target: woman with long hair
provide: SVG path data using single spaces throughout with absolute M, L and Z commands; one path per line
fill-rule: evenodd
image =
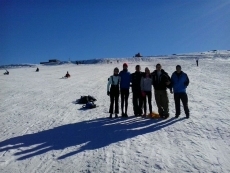
M 146 96 L 148 99 L 149 111 L 151 115 L 152 111 L 152 102 L 151 104 L 152 100 L 152 78 L 150 72 L 150 71 L 147 66 L 145 69 L 145 72 L 142 78 L 141 79 L 141 88 L 143 100 L 144 106 L 144 115 L 143 113 L 142 117 L 146 117 L 147 107 L 146 102 L 147 104 L 147 101 Z

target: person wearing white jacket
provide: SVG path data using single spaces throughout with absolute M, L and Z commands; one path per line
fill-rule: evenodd
M 110 77 L 108 81 L 107 88 L 107 95 L 110 96 L 110 109 L 109 107 L 110 118 L 112 118 L 112 115 L 114 111 L 114 101 L 115 103 L 115 118 L 117 118 L 119 113 L 119 103 L 118 105 L 119 99 L 120 89 L 120 85 L 119 85 L 121 80 L 119 74 L 118 76 L 119 70 L 117 67 L 114 70 L 114 74 L 111 76 Z
M 141 89 L 143 98 L 144 108 L 144 115 L 143 113 L 142 117 L 146 117 L 147 108 L 146 103 L 147 102 L 146 97 L 148 98 L 148 102 L 150 114 L 152 113 L 152 102 L 151 104 L 152 100 L 152 78 L 150 72 L 150 71 L 147 66 L 145 69 L 145 72 L 142 78 L 141 79 Z

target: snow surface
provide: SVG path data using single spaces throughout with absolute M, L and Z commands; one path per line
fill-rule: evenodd
M 34 68 L 25 68 L 11 69 L 9 77 L 3 75 L 4 70 L 0 70 L 0 83 L 1 87 L 0 94 L 1 127 L 0 134 L 0 173 L 35 173 L 88 172 L 107 173 L 112 172 L 116 173 L 173 172 L 230 172 L 230 107 L 230 91 L 229 87 L 230 81 L 229 71 L 230 67 L 230 58 L 217 59 L 219 58 L 210 58 L 199 60 L 199 67 L 196 67 L 194 58 L 156 59 L 150 59 L 146 61 L 128 63 L 130 72 L 134 72 L 135 65 L 140 64 L 142 68 L 148 67 L 153 71 L 157 63 L 162 63 L 163 69 L 171 75 L 177 64 L 181 65 L 183 70 L 187 73 L 190 79 L 190 84 L 187 89 L 191 119 L 185 119 L 184 110 L 178 119 L 173 118 L 175 113 L 173 95 L 169 93 L 170 118 L 166 120 L 145 119 L 133 116 L 132 99 L 132 94 L 130 94 L 128 112 L 129 118 L 108 119 L 109 98 L 106 94 L 107 79 L 112 73 L 115 66 L 122 67 L 122 61 L 118 64 L 110 64 L 102 63 L 87 65 L 78 65 L 69 64 L 57 66 L 39 66 L 40 72 L 36 73 Z M 82 110 L 80 105 L 74 103 L 80 96 L 89 94 L 97 98 L 98 109 Z M 72 78 L 66 79 L 60 79 L 68 70 Z M 153 97 L 153 110 L 158 111 Z

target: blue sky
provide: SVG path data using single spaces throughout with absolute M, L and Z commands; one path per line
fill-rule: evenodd
M 139 52 L 144 56 L 155 55 L 167 55 L 175 53 L 184 53 L 205 51 L 214 49 L 223 50 L 230 49 L 230 0 L 74 0 L 0 0 L 0 64 L 25 63 L 38 63 L 50 59 L 69 60 L 80 60 L 97 58 L 130 57 Z

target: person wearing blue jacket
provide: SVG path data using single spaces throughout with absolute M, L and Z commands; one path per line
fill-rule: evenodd
M 121 80 L 120 83 L 120 87 L 121 99 L 121 103 L 122 117 L 128 117 L 127 113 L 128 105 L 129 91 L 131 79 L 131 75 L 129 71 L 128 73 L 128 67 L 127 63 L 124 63 L 123 65 L 123 69 L 119 74 Z M 124 109 L 124 103 L 125 105 L 125 112 Z
M 171 79 L 171 84 L 172 88 L 170 90 L 173 95 L 174 92 L 174 97 L 176 113 L 175 118 L 178 118 L 181 112 L 180 111 L 180 100 L 181 100 L 183 105 L 186 116 L 186 118 L 189 118 L 188 98 L 186 91 L 186 89 L 189 84 L 189 79 L 187 75 L 187 74 L 182 71 L 181 70 L 181 66 L 179 65 L 176 66 L 176 71 L 172 74 Z M 173 92 L 172 90 L 173 88 Z

